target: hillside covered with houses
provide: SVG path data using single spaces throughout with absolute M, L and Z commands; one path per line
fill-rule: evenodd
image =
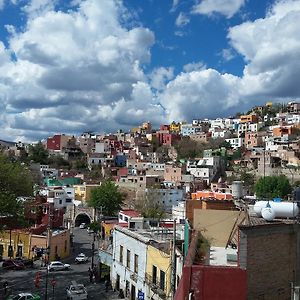
M 2 155 L 9 163 L 21 165 L 26 171 L 25 176 L 32 183 L 32 194 L 14 194 L 22 204 L 23 223 L 16 224 L 7 210 L 0 213 L 1 226 L 0 257 L 11 257 L 24 256 L 37 260 L 46 255 L 51 259 L 68 257 L 72 249 L 72 230 L 83 224 L 97 226 L 97 245 L 95 251 L 95 261 L 101 277 L 101 270 L 108 267 L 111 283 L 116 290 L 122 290 L 129 300 L 143 294 L 144 299 L 216 299 L 267 299 L 288 299 L 300 288 L 300 266 L 298 213 L 300 197 L 300 102 L 281 104 L 268 102 L 264 105 L 251 108 L 248 112 L 238 113 L 233 117 L 184 121 L 177 121 L 154 128 L 150 120 L 127 132 L 122 130 L 108 134 L 85 132 L 79 135 L 58 133 L 32 145 L 21 141 L 15 143 L 0 141 Z M 284 213 L 275 206 L 287 205 Z M 282 261 L 282 270 L 277 269 L 278 261 Z M 21 231 L 23 243 L 19 243 Z M 2 204 L 9 200 L 3 197 Z

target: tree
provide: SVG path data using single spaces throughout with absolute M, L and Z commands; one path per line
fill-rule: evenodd
M 18 162 L 13 162 L 9 160 L 9 158 L 1 154 L 0 155 L 0 216 L 6 218 L 4 217 L 9 217 L 14 220 L 14 224 L 19 225 L 23 216 L 23 202 L 16 197 L 25 196 L 33 196 L 33 184 L 31 175 L 28 169 L 23 165 Z
M 138 195 L 137 199 L 136 199 L 134 207 L 142 216 L 146 218 L 161 219 L 165 217 L 165 212 L 163 209 L 163 207 L 158 204 L 158 199 L 159 195 L 155 192 L 155 189 L 149 189 L 145 195 L 145 193 Z
M 257 196 L 261 198 L 268 198 L 266 199 L 277 197 L 285 198 L 292 192 L 292 188 L 287 177 L 283 175 L 279 175 L 281 176 L 271 176 L 261 177 L 257 182 L 255 186 L 255 191 Z
M 48 158 L 49 154 L 47 150 L 44 147 L 41 141 L 40 140 L 37 144 L 29 146 L 29 159 L 36 163 L 47 164 L 48 162 Z
M 91 191 L 91 198 L 89 202 L 89 205 L 95 208 L 99 208 L 102 207 L 102 211 L 103 215 L 108 216 L 115 215 L 121 208 L 121 206 L 123 202 L 123 195 L 119 190 L 118 186 L 115 185 L 112 181 L 108 180 L 104 182 L 103 181 L 102 185 L 96 188 Z

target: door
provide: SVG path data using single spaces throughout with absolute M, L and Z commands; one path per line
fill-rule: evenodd
M 119 292 L 120 286 L 120 275 L 117 274 L 116 281 L 116 290 L 118 290 Z
M 23 252 L 22 249 L 23 251 L 23 246 L 19 245 L 17 247 L 17 257 L 22 257 L 23 256 Z
M 134 285 L 132 285 L 131 288 L 131 295 L 130 299 L 132 300 L 136 300 L 136 289 Z

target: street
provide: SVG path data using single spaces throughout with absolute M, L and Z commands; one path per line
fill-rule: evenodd
M 69 257 L 62 261 L 71 265 L 71 270 L 67 271 L 57 271 L 48 273 L 48 299 L 66 299 L 66 287 L 73 281 L 84 284 L 86 287 L 88 293 L 89 299 L 116 299 L 115 294 L 111 291 L 105 293 L 105 288 L 104 283 L 90 283 L 88 270 L 91 265 L 92 246 L 93 236 L 88 234 L 86 229 L 79 229 L 78 227 L 73 229 L 74 239 L 74 250 Z M 22 292 L 29 292 L 41 294 L 41 299 L 45 299 L 46 285 L 46 268 L 41 266 L 40 262 L 36 260 L 34 268 L 18 271 L 12 271 L 14 270 L 7 271 L 0 269 L 1 295 L 3 294 L 2 287 L 2 282 L 7 281 L 9 285 L 9 290 L 14 294 Z M 81 264 L 75 264 L 75 257 L 82 252 L 89 257 L 89 261 Z M 40 288 L 36 288 L 34 284 L 34 279 L 38 271 L 41 272 L 41 281 Z M 95 263 L 96 261 L 96 254 L 95 256 Z M 51 284 L 55 282 L 54 286 Z

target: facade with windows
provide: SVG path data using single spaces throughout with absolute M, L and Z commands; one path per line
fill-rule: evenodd
M 127 299 L 137 299 L 139 291 L 142 291 L 147 299 L 147 292 L 144 283 L 145 283 L 147 247 L 150 239 L 139 234 L 129 229 L 116 226 L 113 235 L 113 259 L 111 271 L 111 279 L 113 286 L 116 290 L 123 290 L 124 294 Z
M 172 230 L 170 234 L 159 234 L 163 229 L 156 226 L 156 229 L 134 229 L 124 228 L 116 225 L 113 234 L 113 257 L 111 271 L 111 279 L 113 287 L 117 290 L 123 290 L 126 299 L 134 300 L 138 299 L 138 295 L 139 291 L 144 294 L 144 299 L 158 300 L 161 299 L 171 299 L 171 279 L 172 261 L 171 257 L 172 247 L 171 248 Z M 176 248 L 176 287 L 181 277 L 182 267 L 182 255 Z

